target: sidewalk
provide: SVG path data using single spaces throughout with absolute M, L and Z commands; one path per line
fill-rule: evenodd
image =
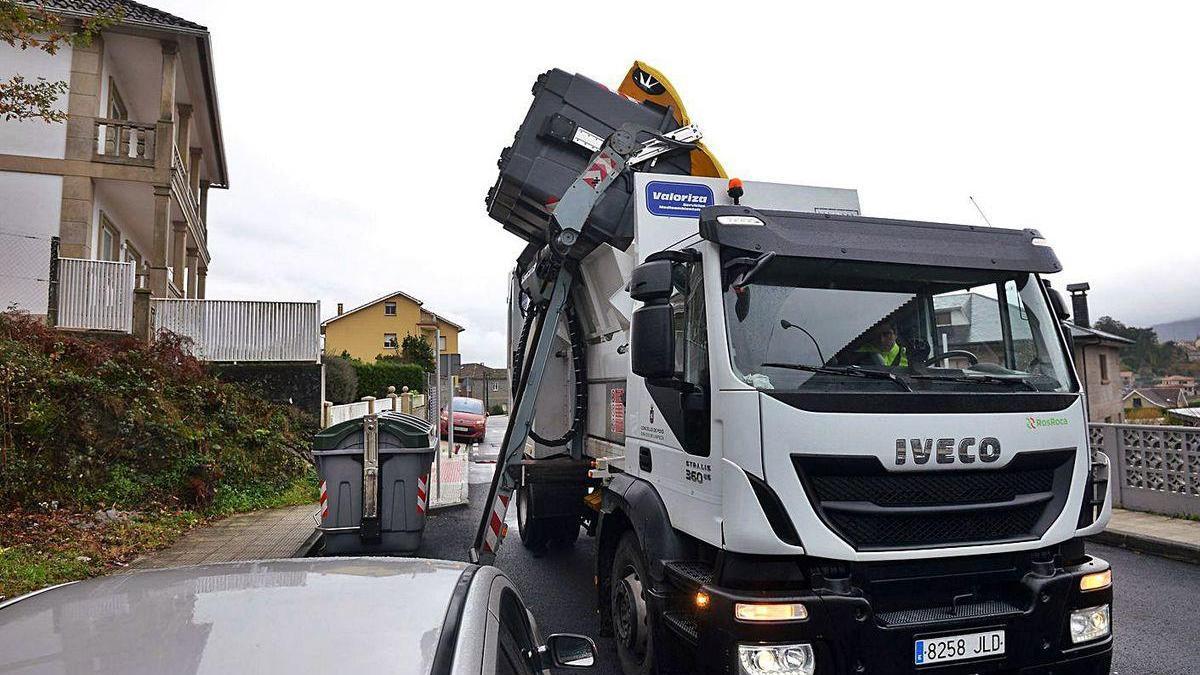
M 1142 512 L 1114 509 L 1110 523 L 1105 531 L 1090 538 L 1095 541 L 1156 555 L 1180 560 L 1200 565 L 1200 522 L 1181 518 L 1175 518 Z
M 172 546 L 133 561 L 129 569 L 143 569 L 260 559 L 270 559 L 296 557 L 307 552 L 316 522 L 312 516 L 319 511 L 319 504 L 312 504 L 257 511 L 233 515 L 210 526 L 199 527 L 187 533 Z

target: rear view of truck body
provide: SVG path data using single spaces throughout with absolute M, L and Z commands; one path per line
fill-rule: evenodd
M 510 308 L 515 403 L 529 384 L 530 357 L 558 269 L 572 274 L 568 300 L 537 372 L 531 435 L 520 458 L 496 470 L 520 477 L 516 496 L 522 539 L 532 549 L 574 540 L 582 527 L 596 538 L 597 597 L 603 625 L 614 633 L 625 672 L 668 670 L 759 673 L 956 672 L 1108 672 L 1111 655 L 1111 574 L 1106 563 L 1083 552 L 1082 537 L 1102 529 L 1108 520 L 1107 461 L 1089 452 L 1083 402 L 1062 329 L 1061 301 L 1040 279 L 1061 266 L 1039 232 L 863 218 L 855 191 L 687 176 L 688 164 L 667 154 L 665 174 L 647 166 L 622 171 L 602 199 L 614 200 L 568 254 L 556 258 L 555 202 L 568 186 L 506 169 L 489 199 L 490 212 L 530 243 L 513 273 Z M 604 101 L 594 118 L 577 109 L 568 123 L 539 96 L 502 165 L 519 154 L 528 168 L 551 156 L 586 172 L 591 151 L 578 139 L 609 136 L 622 122 L 623 100 L 589 82 L 553 73 L 540 79 L 594 87 L 621 104 L 590 91 L 576 100 Z M 673 117 L 653 108 L 663 133 Z

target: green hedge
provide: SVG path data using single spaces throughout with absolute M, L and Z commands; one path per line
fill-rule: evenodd
M 357 398 L 372 396 L 380 398 L 387 395 L 387 386 L 395 386 L 398 394 L 405 385 L 413 392 L 422 392 L 424 388 L 425 372 L 419 365 L 388 360 L 379 360 L 372 364 L 356 362 L 354 366 L 358 379 Z

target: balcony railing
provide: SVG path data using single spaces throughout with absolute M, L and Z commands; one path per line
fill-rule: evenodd
M 155 332 L 165 329 L 192 339 L 194 355 L 204 361 L 217 362 L 296 361 L 316 362 L 320 359 L 319 302 L 287 302 L 190 299 L 155 299 Z
M 60 258 L 57 285 L 58 306 L 57 311 L 57 326 L 63 328 L 131 332 L 135 271 L 133 263 L 115 262 L 68 258 Z
M 200 248 L 206 250 L 206 228 L 200 216 L 198 198 L 192 187 L 192 182 L 188 167 L 181 157 L 178 146 L 172 145 L 172 162 L 171 183 L 172 191 L 180 205 L 184 216 L 189 225 L 189 233 Z
M 1175 426 L 1160 426 L 1119 424 L 1091 424 L 1089 431 L 1091 450 L 1103 452 L 1110 460 L 1111 473 L 1110 484 L 1115 506 L 1170 515 L 1200 516 L 1200 428 Z
M 97 118 L 95 122 L 95 158 L 99 161 L 150 167 L 154 166 L 155 154 L 156 126 L 152 124 L 147 124 L 115 119 Z

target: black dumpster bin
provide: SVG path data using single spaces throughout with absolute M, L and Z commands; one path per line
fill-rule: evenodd
M 325 553 L 384 554 L 413 552 L 419 547 L 425 523 L 428 478 L 438 439 L 433 425 L 423 419 L 397 412 L 386 412 L 336 424 L 321 431 L 314 437 L 313 452 L 327 499 L 320 528 L 325 536 Z

